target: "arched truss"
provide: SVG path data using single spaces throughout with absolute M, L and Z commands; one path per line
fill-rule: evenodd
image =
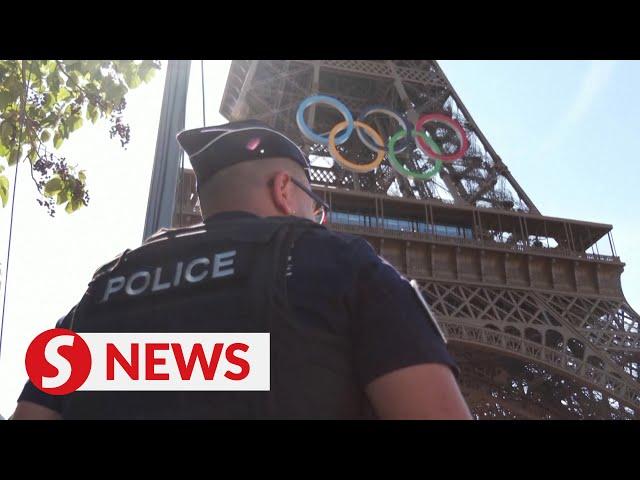
M 422 281 L 421 287 L 449 340 L 454 344 L 484 348 L 510 358 L 531 363 L 609 396 L 621 405 L 636 411 L 640 408 L 640 384 L 638 380 L 638 365 L 640 357 L 640 345 L 638 341 L 638 315 L 623 301 L 564 295 L 549 295 L 529 290 L 505 289 Z

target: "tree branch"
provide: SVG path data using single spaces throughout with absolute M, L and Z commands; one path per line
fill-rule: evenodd
M 76 87 L 89 98 L 91 95 L 72 78 L 66 71 L 63 65 L 59 60 L 55 60 L 56 64 L 56 66 L 75 86 Z

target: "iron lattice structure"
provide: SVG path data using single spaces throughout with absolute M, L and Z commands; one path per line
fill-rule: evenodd
M 624 299 L 620 279 L 624 265 L 615 252 L 610 225 L 543 216 L 490 145 L 435 61 L 383 61 L 361 60 L 281 61 L 233 61 L 220 110 L 229 121 L 255 117 L 286 133 L 310 153 L 313 189 L 324 196 L 330 205 L 328 228 L 364 236 L 377 251 L 408 277 L 417 279 L 450 341 L 450 348 L 463 370 L 459 383 L 476 418 L 638 418 L 640 410 L 639 378 L 640 342 L 639 317 Z M 459 121 L 471 144 L 464 157 L 444 166 L 438 175 L 429 181 L 413 180 L 396 172 L 386 160 L 372 172 L 359 174 L 346 170 L 332 160 L 325 146 L 310 143 L 301 135 L 294 118 L 301 100 L 316 93 L 336 97 L 348 106 L 355 118 L 368 105 L 384 105 L 404 114 L 414 123 L 422 113 L 443 113 Z M 306 122 L 317 132 L 326 133 L 342 119 L 339 112 L 318 104 L 305 111 Z M 193 177 L 188 173 L 186 193 L 177 204 L 175 222 L 183 224 L 199 221 Z M 460 142 L 450 129 L 428 123 L 427 131 L 446 153 L 457 150 Z M 374 156 L 354 135 L 338 150 L 354 162 L 369 162 Z M 421 171 L 434 164 L 416 149 L 409 149 L 398 157 L 406 167 Z M 371 116 L 366 119 L 386 139 L 399 129 L 390 118 Z M 599 251 L 604 244 L 609 252 Z

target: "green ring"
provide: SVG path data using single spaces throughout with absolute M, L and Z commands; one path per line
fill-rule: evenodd
M 404 175 L 423 180 L 429 180 L 438 173 L 439 173 L 442 168 L 443 162 L 437 158 L 436 160 L 434 168 L 428 171 L 423 173 L 411 171 L 402 165 L 397 159 L 394 151 L 396 142 L 407 135 L 407 130 L 400 130 L 389 139 L 388 148 L 388 160 L 398 172 Z M 423 132 L 414 130 L 411 132 L 414 137 L 417 135 L 424 139 L 436 153 L 441 154 L 441 150 L 435 142 Z

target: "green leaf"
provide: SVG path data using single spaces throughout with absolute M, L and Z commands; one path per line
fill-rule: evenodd
M 44 191 L 46 195 L 53 196 L 62 190 L 63 186 L 62 180 L 58 177 L 54 177 L 45 184 Z
M 53 138 L 53 144 L 56 149 L 58 149 L 62 144 L 63 140 L 62 135 L 58 132 L 60 131 L 56 131 Z
M 12 121 L 6 120 L 0 122 L 0 144 L 4 144 L 7 149 L 9 149 L 11 145 L 12 141 L 12 137 L 14 137 L 14 132 L 15 126 Z M 9 156 L 8 152 L 5 156 Z
M 84 183 L 86 182 L 86 173 L 84 170 L 80 170 L 82 171 L 79 171 L 78 176 L 79 180 Z
M 67 201 L 68 199 L 68 192 L 63 190 L 64 191 L 60 191 L 57 195 L 57 199 L 56 204 L 59 205 Z
M 29 151 L 27 155 L 28 158 L 32 164 L 33 164 L 38 157 L 38 151 L 37 149 L 32 147 Z
M 92 73 L 95 73 L 100 67 L 100 61 L 92 60 L 87 60 L 84 67 L 85 71 Z
M 5 85 L 13 96 L 15 98 L 19 98 L 23 91 L 23 86 L 17 76 L 11 75 L 6 79 Z
M 155 77 L 157 69 L 155 67 L 150 70 L 149 70 L 143 79 L 145 82 L 149 82 Z
M 55 112 L 51 112 L 53 113 L 48 114 L 41 123 L 43 125 L 48 125 L 53 127 L 57 124 L 58 120 L 58 116 Z
M 94 80 L 84 85 L 84 89 L 89 95 L 98 96 L 100 93 L 100 83 Z
M 104 99 L 110 102 L 117 92 L 115 91 L 116 85 L 111 76 L 105 76 L 102 82 L 101 89 L 105 96 Z
M 50 132 L 48 130 L 44 130 L 41 132 L 40 139 L 41 141 L 46 143 L 47 142 L 50 140 L 51 136 Z
M 57 95 L 60 88 L 60 76 L 57 70 L 56 71 L 52 71 L 47 77 L 47 85 L 49 89 L 52 94 Z
M 128 86 L 131 88 L 135 88 L 139 86 L 141 82 L 141 80 L 138 74 L 134 73 L 132 74 L 131 74 L 127 82 Z
M 119 103 L 126 94 L 128 90 L 125 84 L 115 83 L 111 77 L 105 77 L 103 83 L 102 88 L 105 94 L 105 99 L 108 102 Z
M 52 94 L 46 93 L 44 96 L 44 108 L 47 110 L 51 108 L 54 102 L 54 98 Z
M 9 155 L 10 151 L 4 144 L 0 142 L 0 157 L 5 157 L 5 158 Z M 1 165 L 0 168 L 0 172 L 1 172 L 3 167 Z
M 22 146 L 18 149 L 12 148 L 8 159 L 8 163 L 10 166 L 16 164 L 21 157 L 22 155 Z
M 72 203 L 73 202 L 69 201 L 66 206 L 65 209 L 66 212 L 70 214 L 74 212 L 73 211 Z
M 90 103 L 89 103 L 86 110 L 85 117 L 87 120 L 91 120 L 92 118 L 93 113 L 96 109 L 94 105 Z
M 74 88 L 79 82 L 78 74 L 74 71 L 70 71 L 68 77 L 69 77 L 66 83 L 68 87 Z
M 74 131 L 80 128 L 81 128 L 83 121 L 81 116 L 74 116 L 69 119 L 70 131 Z
M 27 65 L 26 69 L 28 74 L 32 76 L 32 81 L 40 77 L 42 73 L 41 69 L 44 62 L 36 60 L 31 60 Z
M 62 116 L 67 118 L 71 116 L 74 108 L 74 105 L 71 103 L 67 103 L 66 106 L 62 112 Z
M 151 60 L 144 60 L 140 65 L 138 71 L 139 76 L 144 82 L 148 82 L 152 79 L 156 72 L 157 68 L 156 64 Z
M 129 90 L 126 85 L 122 84 L 121 84 L 117 86 L 118 92 L 117 101 L 120 102 L 125 95 L 126 95 Z
M 66 88 L 65 87 L 61 87 L 58 92 L 57 96 L 57 100 L 59 101 L 63 101 L 70 97 L 71 96 L 71 92 Z
M 9 181 L 7 177 L 3 175 L 0 175 L 0 198 L 2 202 L 2 206 L 5 207 L 8 201 L 9 193 Z
M 3 88 L 0 92 L 0 111 L 3 111 L 17 100 L 18 96 L 12 92 Z

